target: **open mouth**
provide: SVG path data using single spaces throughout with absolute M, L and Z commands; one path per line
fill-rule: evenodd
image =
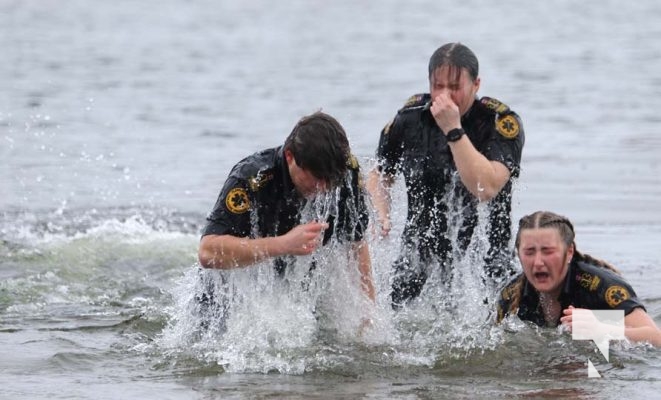
M 550 276 L 548 272 L 535 272 L 534 275 L 535 279 L 540 280 L 545 280 L 550 278 Z

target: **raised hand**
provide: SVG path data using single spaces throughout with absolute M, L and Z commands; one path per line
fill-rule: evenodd
M 312 254 L 321 243 L 323 231 L 328 228 L 328 224 L 319 222 L 311 222 L 299 225 L 298 225 L 282 236 L 282 240 L 284 248 L 284 253 L 294 255 L 307 255 Z

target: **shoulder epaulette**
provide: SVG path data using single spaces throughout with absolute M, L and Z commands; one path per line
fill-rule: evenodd
M 488 110 L 496 114 L 495 125 L 497 132 L 507 139 L 513 139 L 518 136 L 521 128 L 517 117 L 507 105 L 496 99 L 488 97 L 482 97 L 479 102 Z
M 355 170 L 359 168 L 359 164 L 357 159 L 353 154 L 349 154 L 349 156 L 347 160 L 347 166 L 351 169 Z
M 412 96 L 406 101 L 404 105 L 399 111 L 399 113 L 412 111 L 417 110 L 422 110 L 427 109 L 431 106 L 430 95 L 426 93 L 422 93 L 420 94 L 416 94 Z
M 267 170 L 268 171 L 261 171 L 256 175 L 248 179 L 248 183 L 251 191 L 256 192 L 266 185 L 267 182 L 271 180 L 274 176 L 272 172 Z
M 511 110 L 507 105 L 496 99 L 488 97 L 482 97 L 479 102 L 486 108 L 496 113 L 501 115 L 509 113 Z
M 357 174 L 357 184 L 359 188 L 364 188 L 363 176 L 360 172 L 360 166 L 357 158 L 352 154 L 350 154 L 347 160 L 347 165 L 350 171 L 356 172 Z

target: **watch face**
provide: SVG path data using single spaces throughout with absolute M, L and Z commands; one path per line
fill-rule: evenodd
M 455 128 L 448 132 L 447 136 L 446 137 L 449 142 L 453 142 L 458 140 L 462 137 L 465 132 L 462 128 Z

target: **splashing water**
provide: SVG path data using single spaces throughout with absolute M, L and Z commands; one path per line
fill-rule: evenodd
M 502 330 L 494 327 L 490 318 L 490 305 L 485 305 L 485 298 L 493 298 L 494 289 L 483 276 L 483 259 L 488 247 L 487 231 L 488 211 L 484 204 L 478 208 L 479 223 L 467 252 L 455 254 L 450 285 L 437 265 L 428 266 L 431 273 L 421 294 L 412 305 L 396 312 L 391 309 L 389 298 L 392 260 L 396 255 L 398 239 L 391 239 L 391 243 L 380 242 L 372 232 L 367 234 L 371 247 L 374 279 L 378 294 L 376 304 L 372 304 L 360 289 L 357 265 L 349 244 L 333 239 L 310 256 L 292 258 L 284 276 L 278 276 L 269 260 L 247 268 L 232 270 L 205 270 L 194 265 L 175 286 L 172 295 L 175 303 L 169 311 L 171 321 L 157 342 L 172 354 L 186 354 L 207 363 L 221 365 L 225 371 L 300 374 L 313 371 L 344 369 L 353 364 L 367 361 L 363 358 L 378 355 L 379 363 L 404 367 L 414 365 L 431 367 L 448 358 L 463 357 L 476 351 L 480 353 L 492 349 L 502 341 Z M 301 213 L 301 222 L 326 220 L 338 213 L 338 191 L 332 191 L 306 202 Z M 373 325 L 364 331 L 360 330 L 361 320 L 370 318 Z M 455 244 L 458 232 L 453 230 L 450 234 Z M 207 293 L 209 302 L 200 299 L 201 293 Z M 372 347 L 373 351 L 359 351 L 366 346 Z

